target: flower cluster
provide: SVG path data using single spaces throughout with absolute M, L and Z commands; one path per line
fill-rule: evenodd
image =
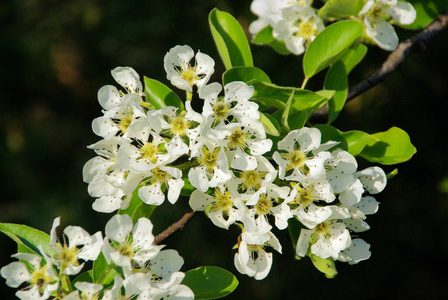
M 274 39 L 283 40 L 287 49 L 292 53 L 296 55 L 304 54 L 306 48 L 310 43 L 324 28 L 324 20 L 315 13 L 319 10 L 312 8 L 312 0 L 254 0 L 251 5 L 251 11 L 259 18 L 250 24 L 249 31 L 254 37 L 262 30 L 268 26 L 272 28 L 272 32 Z M 408 2 L 403 2 L 396 0 L 367 0 L 360 11 L 355 15 L 349 17 L 360 21 L 364 26 L 366 37 L 375 43 L 381 48 L 388 51 L 392 51 L 396 49 L 398 45 L 398 38 L 394 28 L 388 21 L 392 20 L 402 25 L 408 25 L 413 23 L 416 18 L 416 12 L 412 5 Z M 335 21 L 335 16 L 331 16 L 327 21 Z
M 153 245 L 152 224 L 147 218 L 140 218 L 134 226 L 131 218 L 127 215 L 116 215 L 109 220 L 106 226 L 104 240 L 100 231 L 91 236 L 82 228 L 78 226 L 67 226 L 64 231 L 65 237 L 62 242 L 58 240 L 56 230 L 60 223 L 60 217 L 54 220 L 50 235 L 48 250 L 44 250 L 44 246 L 40 244 L 39 249 L 40 254 L 18 253 L 12 256 L 20 261 L 11 263 L 1 269 L 1 274 L 6 280 L 7 285 L 16 288 L 23 287 L 15 294 L 19 298 L 25 300 L 48 299 L 55 296 L 59 299 L 71 300 L 90 299 L 118 299 L 122 296 L 131 297 L 138 299 L 160 299 L 168 296 L 172 298 L 193 299 L 194 295 L 188 287 L 180 284 L 185 275 L 179 271 L 184 261 L 175 250 L 161 250 L 163 246 Z M 115 275 L 113 286 L 90 282 L 76 281 L 73 286 L 67 283 L 68 275 L 79 275 L 84 266 L 79 261 L 94 261 L 98 259 L 99 255 L 103 255 L 110 268 L 119 267 L 123 276 Z M 101 282 L 104 276 L 110 274 L 106 272 L 102 274 L 95 274 L 94 282 Z
M 220 83 L 208 81 L 213 71 L 214 60 L 198 51 L 193 68 L 190 63 L 195 54 L 189 46 L 176 46 L 167 53 L 164 61 L 168 79 L 178 88 L 186 91 L 185 111 L 179 107 L 167 106 L 153 110 L 148 99 L 143 99 L 138 75 L 130 68 L 118 68 L 112 71 L 114 79 L 119 71 L 126 80 L 117 81 L 127 90 L 127 94 L 109 86 L 101 88 L 98 97 L 104 109 L 104 116 L 94 120 L 93 129 L 103 140 L 91 146 L 99 155 L 85 164 L 84 175 L 91 195 L 98 198 L 92 207 L 99 212 L 110 212 L 126 208 L 135 189 L 143 202 L 153 205 L 161 205 L 167 197 L 172 205 L 177 201 L 184 184 L 190 184 L 195 188 L 190 197 L 189 204 L 194 211 L 204 211 L 216 226 L 227 229 L 235 223 L 243 230 L 236 247 L 235 266 L 242 273 L 261 280 L 268 274 L 272 264 L 272 254 L 264 250 L 269 246 L 281 253 L 282 248 L 278 239 L 272 231 L 273 227 L 282 230 L 287 229 L 289 219 L 297 219 L 304 227 L 297 242 L 297 255 L 304 256 L 311 253 L 320 257 L 356 263 L 370 257 L 369 246 L 362 239 L 351 239 L 352 234 L 367 230 L 366 215 L 375 213 L 379 203 L 370 195 L 380 192 L 386 185 L 386 175 L 378 166 L 358 171 L 356 159 L 348 152 L 338 149 L 336 142 L 321 143 L 321 132 L 316 128 L 303 128 L 291 131 L 276 145 L 268 138 L 261 122 L 258 104 L 250 100 L 254 93 L 254 87 L 240 81 L 230 82 L 223 87 Z M 192 105 L 193 85 L 197 85 L 197 95 L 202 104 L 202 112 L 193 111 Z M 128 268 L 127 262 L 115 263 Z M 107 259 L 112 249 L 104 252 Z

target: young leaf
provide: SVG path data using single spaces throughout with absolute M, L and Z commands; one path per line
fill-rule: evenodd
M 128 208 L 124 209 L 125 210 L 120 209 L 117 213 L 121 215 L 126 214 L 132 217 L 135 211 L 143 202 L 138 195 L 138 191 L 140 187 L 140 185 L 138 188 L 133 191 L 132 197 L 129 205 Z
M 216 299 L 224 297 L 234 291 L 239 282 L 233 274 L 221 268 L 210 266 L 205 266 L 187 271 L 183 280 L 182 283 L 188 286 L 195 293 L 195 299 Z
M 91 275 L 94 283 L 98 283 L 103 285 L 107 285 L 111 283 L 114 279 L 115 276 L 120 276 L 120 275 L 114 268 L 110 267 L 105 258 L 103 254 L 101 252 L 96 261 L 94 261 Z
M 223 85 L 235 81 L 242 81 L 246 83 L 252 80 L 259 80 L 259 81 L 271 83 L 271 81 L 267 74 L 262 70 L 255 67 L 235 67 L 226 71 L 223 75 Z
M 358 14 L 364 6 L 365 2 L 364 0 L 328 0 L 325 4 L 318 12 L 318 16 L 325 19 L 330 18 L 344 18 L 358 15 Z
M 409 135 L 403 130 L 397 127 L 393 127 L 384 132 L 381 132 L 371 135 L 377 139 L 369 143 L 362 151 L 360 155 L 370 161 L 388 165 L 400 163 L 407 161 L 417 152 L 416 148 L 412 144 Z
M 268 134 L 274 136 L 279 136 L 280 134 L 280 126 L 275 118 L 274 119 L 271 115 L 262 113 L 260 111 L 260 118 L 259 120 L 263 125 L 265 129 L 266 134 Z
M 283 128 L 288 132 L 290 131 L 290 129 L 288 123 L 288 118 L 290 114 L 292 100 L 294 96 L 294 91 L 292 91 L 292 92 L 286 103 L 281 116 L 281 123 Z
M 19 250 L 22 249 L 21 253 L 26 251 L 23 250 L 28 249 L 35 253 L 40 255 L 40 251 L 37 249 L 40 244 L 47 255 L 49 252 L 49 247 L 50 239 L 49 235 L 43 232 L 28 226 L 24 225 L 8 223 L 0 223 L 0 231 L 7 235 L 17 243 L 19 247 Z M 30 252 L 29 250 L 25 252 Z
M 233 16 L 228 13 L 220 11 L 215 8 L 209 13 L 209 23 L 212 35 L 222 60 L 227 70 L 228 69 L 238 66 L 253 66 L 252 56 L 248 42 L 243 30 L 237 20 Z
M 308 119 L 308 112 L 306 111 L 301 111 L 303 112 L 295 113 L 291 114 L 288 118 L 288 123 L 290 130 L 300 129 L 301 128 L 305 126 L 306 122 Z
M 373 136 L 361 131 L 355 131 L 342 132 L 335 128 L 329 125 L 316 125 L 315 127 L 321 131 L 322 135 L 322 143 L 329 141 L 335 141 L 340 142 L 336 147 L 343 150 L 347 151 L 354 156 L 358 155 L 364 148 L 368 143 L 377 141 L 377 138 L 373 137 Z
M 324 83 L 324 89 L 335 90 L 334 96 L 328 102 L 328 124 L 332 123 L 337 117 L 344 106 L 347 97 L 348 89 L 348 80 L 344 64 L 340 61 L 338 61 L 330 68 L 326 76 Z
M 354 42 L 359 38 L 363 31 L 363 27 L 359 22 L 353 21 L 340 21 L 329 26 L 318 35 L 310 45 L 304 55 L 303 64 L 304 71 L 306 78 L 310 78 L 330 65 L 337 57 L 340 54 Z
M 303 223 L 299 222 L 296 218 L 292 218 L 288 219 L 288 226 L 289 234 L 291 238 L 291 240 L 293 247 L 295 253 L 297 251 L 295 251 L 297 243 L 297 242 L 300 236 L 301 229 L 304 228 L 306 228 L 301 224 Z M 300 256 L 296 255 L 295 254 L 295 259 L 298 260 L 302 259 L 301 258 Z
M 134 224 L 139 220 L 137 219 L 144 217 L 149 219 L 151 216 L 156 207 L 155 205 L 150 205 L 142 202 L 141 204 L 137 206 L 137 207 L 133 213 L 132 218 Z
M 284 55 L 290 54 L 290 52 L 286 47 L 284 41 L 275 39 L 272 33 L 273 29 L 271 26 L 267 26 L 258 33 L 252 41 L 252 43 L 259 45 L 267 45 L 271 47 L 276 51 L 281 54 Z
M 184 110 L 183 102 L 180 99 L 172 90 L 162 83 L 156 80 L 146 77 L 144 77 L 145 88 L 146 100 L 153 105 L 155 109 L 159 109 L 166 106 L 173 106 L 179 108 L 179 112 Z
M 344 64 L 346 71 L 347 75 L 349 74 L 356 65 L 360 63 L 366 54 L 368 49 L 364 44 L 358 43 L 357 43 L 348 48 L 339 58 L 340 61 Z
M 333 258 L 329 257 L 329 258 L 324 259 L 309 252 L 309 256 L 314 265 L 320 272 L 324 273 L 327 278 L 334 278 L 337 274 L 338 273 L 335 266 L 335 262 Z

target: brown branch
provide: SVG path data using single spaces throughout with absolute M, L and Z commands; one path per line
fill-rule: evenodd
M 154 245 L 158 245 L 164 241 L 167 238 L 176 232 L 181 230 L 185 227 L 184 226 L 199 212 L 190 210 L 191 211 L 186 212 L 180 219 L 171 225 L 162 232 L 156 236 L 153 243 Z
M 347 101 L 352 99 L 363 93 L 382 82 L 389 75 L 402 63 L 408 55 L 414 52 L 424 50 L 431 39 L 448 26 L 448 11 L 440 15 L 427 27 L 424 30 L 410 38 L 400 43 L 396 50 L 391 53 L 381 67 L 367 78 L 357 85 L 349 90 L 347 97 Z

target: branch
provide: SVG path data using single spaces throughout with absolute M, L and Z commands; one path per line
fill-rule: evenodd
M 424 30 L 410 38 L 400 43 L 396 50 L 391 53 L 381 67 L 367 78 L 357 85 L 349 90 L 347 97 L 347 101 L 352 99 L 363 93 L 382 82 L 389 75 L 402 63 L 403 63 L 406 57 L 410 54 L 417 51 L 421 51 L 425 49 L 429 41 L 436 35 L 448 26 L 448 11 L 440 15 L 428 26 Z
M 156 236 L 153 243 L 154 245 L 158 245 L 164 241 L 167 238 L 176 232 L 181 230 L 185 227 L 184 226 L 199 212 L 190 210 L 191 211 L 186 212 L 180 219 L 171 225 L 162 232 Z
M 388 76 L 403 62 L 408 55 L 414 52 L 424 50 L 431 39 L 436 35 L 447 27 L 448 27 L 448 11 L 440 15 L 429 25 L 423 30 L 409 39 L 406 40 L 400 43 L 396 50 L 391 53 L 381 67 L 364 80 L 354 87 L 349 89 L 346 102 L 351 100 L 382 82 Z M 310 119 L 314 123 L 327 123 L 328 107 L 329 106 L 325 105 L 315 112 Z

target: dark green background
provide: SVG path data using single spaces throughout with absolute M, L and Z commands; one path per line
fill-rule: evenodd
M 62 228 L 68 225 L 81 225 L 92 233 L 103 228 L 110 215 L 94 212 L 81 174 L 83 164 L 95 154 L 85 147 L 100 139 L 91 132 L 91 121 L 102 113 L 96 98 L 97 89 L 106 84 L 115 84 L 109 71 L 117 66 L 131 66 L 140 74 L 168 83 L 163 67 L 163 56 L 173 46 L 186 44 L 212 56 L 216 62 L 216 71 L 211 81 L 219 81 L 224 68 L 216 51 L 208 26 L 208 12 L 215 7 L 227 11 L 236 17 L 245 29 L 256 18 L 249 11 L 250 1 L 201 0 L 197 1 L 80 1 L 35 0 L 31 1 L 8 1 L 0 3 L 0 108 L 1 128 L 0 159 L 1 163 L 0 222 L 23 223 L 48 232 L 55 217 L 62 216 Z M 446 270 L 448 249 L 447 237 L 448 195 L 440 188 L 442 180 L 448 176 L 446 103 L 448 98 L 447 58 L 448 32 L 444 32 L 431 42 L 424 52 L 410 56 L 402 66 L 382 84 L 347 105 L 335 125 L 343 131 L 357 129 L 372 133 L 397 126 L 407 131 L 418 151 L 411 161 L 398 166 L 399 173 L 376 199 L 381 203 L 379 212 L 367 219 L 372 229 L 360 235 L 371 245 L 372 259 L 353 266 L 338 262 L 339 275 L 330 281 L 313 268 L 309 260 L 295 261 L 286 232 L 276 232 L 284 248 L 283 255 L 274 254 L 274 264 L 268 278 L 260 282 L 239 274 L 233 266 L 234 244 L 239 233 L 236 227 L 226 231 L 216 227 L 202 215 L 193 219 L 181 233 L 167 241 L 167 248 L 176 248 L 185 259 L 184 271 L 202 265 L 217 265 L 235 273 L 241 284 L 229 298 L 237 299 L 423 299 L 443 297 L 448 278 Z M 302 79 L 301 58 L 278 55 L 269 48 L 253 46 L 254 63 L 269 74 L 275 84 L 300 86 Z M 349 79 L 352 86 L 381 65 L 389 54 L 370 46 L 366 60 L 353 71 Z M 155 233 L 159 232 L 182 215 L 188 205 L 184 198 L 176 207 L 166 203 L 154 212 Z M 0 239 L 0 266 L 13 261 L 8 257 L 15 252 L 15 244 L 4 235 Z M 7 287 L 1 278 L 0 299 L 13 299 L 14 290 Z M 322 76 L 309 82 L 310 89 L 321 89 Z M 402 38 L 414 33 L 402 31 Z M 384 166 L 388 173 L 396 166 Z

